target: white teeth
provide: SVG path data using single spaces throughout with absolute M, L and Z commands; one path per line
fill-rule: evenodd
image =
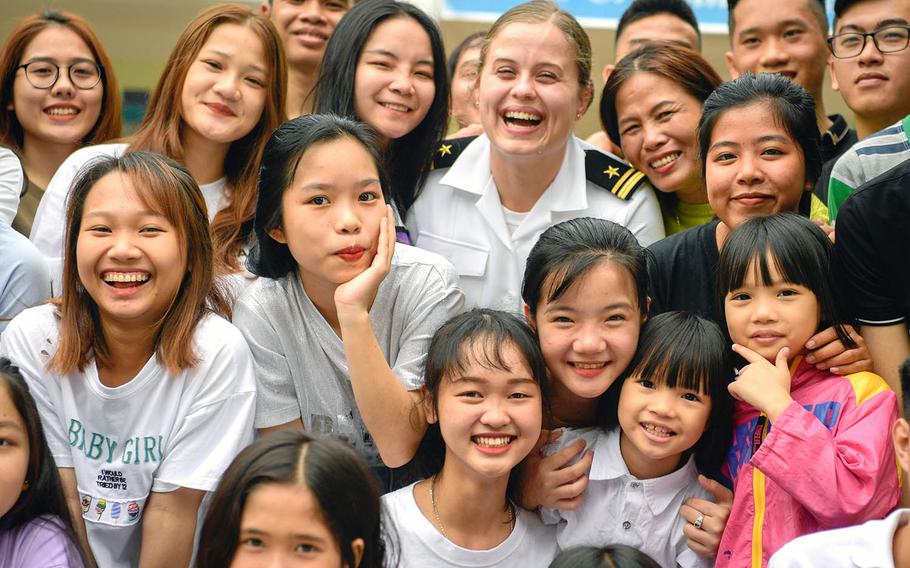
M 606 363 L 587 363 L 575 362 L 571 364 L 576 368 L 583 369 L 596 369 L 604 367 Z
M 647 423 L 642 424 L 642 426 L 646 431 L 656 436 L 665 437 L 673 436 L 673 432 L 671 431 L 656 425 Z
M 64 115 L 72 115 L 77 114 L 78 110 L 74 108 L 53 108 L 45 110 L 46 114 L 63 116 Z
M 514 111 L 510 111 L 505 113 L 505 117 L 511 119 L 533 121 L 538 121 L 542 120 L 542 116 L 525 112 Z
M 109 272 L 104 274 L 103 278 L 105 282 L 144 282 L 149 279 L 149 275 L 145 273 L 121 273 Z
M 493 437 L 480 436 L 473 438 L 476 444 L 481 446 L 488 447 L 502 447 L 507 445 L 510 443 L 511 437 L 506 436 L 504 437 Z
M 398 104 L 390 103 L 381 103 L 381 105 L 392 110 L 400 112 L 408 112 L 409 110 L 408 106 Z
M 651 168 L 659 168 L 668 164 L 676 160 L 681 156 L 681 152 L 676 152 L 660 159 L 650 163 Z

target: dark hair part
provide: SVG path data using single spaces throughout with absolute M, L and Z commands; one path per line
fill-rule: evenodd
M 541 302 L 553 302 L 563 295 L 576 281 L 602 262 L 610 261 L 627 270 L 635 285 L 640 312 L 643 316 L 647 314 L 647 293 L 649 286 L 647 266 L 647 252 L 627 228 L 610 221 L 587 217 L 562 221 L 543 232 L 529 254 L 523 279 L 522 298 L 531 314 L 535 314 Z
M 676 83 L 687 93 L 703 103 L 723 81 L 709 63 L 698 52 L 673 44 L 658 42 L 652 44 L 648 44 L 630 53 L 621 60 L 611 73 L 605 85 L 600 104 L 600 119 L 610 139 L 617 143 L 621 140 L 616 112 L 616 100 L 619 90 L 624 83 L 640 73 L 649 73 Z
M 14 531 L 44 515 L 56 516 L 59 520 L 63 531 L 68 539 L 67 555 L 72 564 L 85 563 L 85 559 L 75 534 L 71 515 L 63 490 L 57 467 L 47 444 L 38 410 L 29 389 L 18 368 L 5 357 L 0 357 L 0 387 L 8 394 L 26 429 L 29 456 L 25 481 L 27 485 L 11 509 L 0 518 L 0 531 Z M 0 562 L 5 566 L 8 559 L 0 558 Z
M 560 552 L 552 561 L 548 568 L 660 568 L 659 564 L 646 554 L 630 546 L 621 544 L 616 544 L 603 547 L 587 546 L 581 546 L 567 549 Z
M 845 329 L 835 294 L 834 276 L 831 263 L 832 245 L 826 234 L 810 220 L 792 213 L 780 213 L 772 215 L 755 217 L 744 222 L 731 233 L 724 243 L 720 256 L 716 278 L 719 313 L 724 314 L 724 300 L 728 293 L 741 287 L 746 277 L 752 273 L 764 286 L 772 285 L 771 271 L 772 265 L 784 281 L 806 287 L 815 295 L 821 312 L 819 329 L 833 325 L 839 340 L 846 346 L 852 348 L 857 346 Z
M 619 425 L 618 410 L 621 389 L 625 381 L 641 377 L 672 388 L 689 389 L 711 397 L 711 406 L 706 431 L 692 449 L 698 470 L 705 474 L 714 474 L 719 470 L 731 442 L 734 402 L 727 388 L 733 372 L 728 339 L 716 323 L 689 312 L 673 311 L 660 314 L 646 321 L 642 328 L 636 353 L 623 376 L 608 389 L 600 404 L 599 420 L 602 428 L 611 429 Z
M 324 520 L 339 546 L 343 565 L 355 567 L 352 542 L 360 537 L 366 543 L 360 568 L 379 568 L 385 565 L 387 548 L 395 548 L 393 532 L 380 504 L 380 492 L 376 478 L 355 451 L 343 442 L 329 438 L 314 438 L 300 430 L 285 430 L 264 436 L 240 452 L 225 472 L 214 493 L 201 530 L 196 568 L 220 568 L 229 565 L 238 545 L 243 513 L 250 494 L 258 488 L 270 484 L 305 487 L 316 498 Z
M 464 51 L 473 48 L 480 48 L 482 45 L 487 34 L 485 30 L 472 33 L 465 37 L 450 54 L 447 63 L 447 69 L 450 82 L 455 74 L 459 59 Z
M 70 372 L 75 368 L 82 370 L 93 358 L 103 366 L 110 355 L 101 330 L 97 305 L 81 282 L 77 267 L 77 248 L 86 200 L 97 183 L 109 174 L 117 173 L 129 179 L 138 197 L 149 209 L 158 212 L 174 226 L 186 256 L 186 270 L 176 295 L 160 322 L 154 345 L 157 359 L 172 375 L 199 362 L 193 337 L 199 322 L 211 311 L 229 318 L 230 306 L 214 276 L 212 239 L 202 192 L 188 171 L 175 161 L 153 152 L 135 151 L 119 156 L 102 156 L 88 162 L 78 173 L 72 185 L 67 201 L 62 296 L 55 300 L 60 318 L 60 335 L 58 348 L 48 365 L 49 370 L 62 375 Z
M 746 73 L 734 80 L 721 84 L 705 101 L 698 127 L 698 138 L 703 175 L 714 127 L 723 114 L 732 109 L 745 107 L 757 104 L 767 104 L 776 123 L 791 137 L 802 153 L 805 165 L 805 182 L 810 189 L 819 177 L 823 163 L 816 117 L 814 100 L 803 87 L 778 74 L 765 73 L 757 74 Z M 804 196 L 804 201 L 808 201 L 808 196 Z
M 614 44 L 618 44 L 621 35 L 627 26 L 645 18 L 662 14 L 667 14 L 678 18 L 693 28 L 698 38 L 698 48 L 701 48 L 701 34 L 696 16 L 686 0 L 634 0 L 622 14 L 617 26 Z
M 904 393 L 902 397 L 903 416 L 910 416 L 910 357 L 899 367 L 899 373 L 902 393 Z
M 389 194 L 403 217 L 415 200 L 419 189 L 426 177 L 438 142 L 444 136 L 448 121 L 449 85 L 443 42 L 438 27 L 426 13 L 408 2 L 396 0 L 361 0 L 339 22 L 327 44 L 315 90 L 315 112 L 320 113 L 332 113 L 358 120 L 355 109 L 355 78 L 358 61 L 365 45 L 370 36 L 381 23 L 392 18 L 408 17 L 416 21 L 428 35 L 433 58 L 433 80 L 435 88 L 434 98 L 426 115 L 419 125 L 406 135 L 391 141 L 384 151 L 384 163 L 390 178 Z
M 258 192 L 254 225 L 256 240 L 247 262 L 247 268 L 256 275 L 272 278 L 280 278 L 299 268 L 287 244 L 277 242 L 269 232 L 282 226 L 282 200 L 284 193 L 290 186 L 303 155 L 315 145 L 345 139 L 357 142 L 367 151 L 376 167 L 386 200 L 388 199 L 382 160 L 375 134 L 371 128 L 365 124 L 330 114 L 313 114 L 298 117 L 282 124 L 270 137 L 264 149 L 259 171 Z
M 807 4 L 808 8 L 819 24 L 823 36 L 827 37 L 828 33 L 828 19 L 825 4 L 825 0 L 804 0 Z M 728 26 L 731 42 L 734 41 L 735 22 L 734 11 L 740 0 L 727 0 L 728 8 Z M 837 9 L 835 5 L 835 13 L 837 13 Z
M 467 370 L 470 365 L 478 364 L 487 369 L 510 371 L 503 354 L 506 348 L 514 347 L 528 367 L 531 376 L 539 385 L 544 412 L 547 412 L 548 388 L 547 368 L 536 337 L 524 320 L 514 314 L 483 308 L 479 308 L 455 316 L 442 325 L 435 333 L 429 346 L 425 364 L 425 386 L 427 399 L 436 409 L 441 385 L 444 380 L 452 380 Z M 445 446 L 438 423 L 428 426 L 417 453 L 418 464 L 422 475 L 429 476 L 442 470 L 445 453 Z M 518 476 L 510 476 L 507 495 L 515 502 L 518 494 Z

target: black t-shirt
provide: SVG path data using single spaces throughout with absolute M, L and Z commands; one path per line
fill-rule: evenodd
M 838 158 L 859 140 L 855 130 L 851 129 L 842 115 L 836 114 L 827 116 L 832 120 L 832 126 L 821 137 L 821 149 L 823 165 L 819 178 L 816 183 L 813 192 L 823 203 L 827 204 L 829 182 L 832 170 Z
M 654 315 L 673 310 L 687 310 L 716 322 L 723 327 L 723 323 L 716 304 L 715 275 L 719 258 L 716 242 L 716 229 L 720 221 L 716 220 L 697 226 L 659 241 L 649 247 L 649 272 L 651 305 L 649 314 Z
M 910 161 L 906 161 L 862 185 L 851 194 L 843 204 L 837 216 L 834 256 L 835 279 L 838 284 L 842 303 L 859 323 L 869 325 L 888 325 L 910 320 L 910 194 Z

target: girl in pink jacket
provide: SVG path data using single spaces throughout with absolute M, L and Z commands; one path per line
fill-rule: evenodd
M 808 220 L 791 213 L 752 218 L 738 227 L 726 240 L 719 261 L 717 281 L 734 350 L 746 361 L 729 389 L 736 399 L 734 439 L 722 472 L 734 483 L 734 504 L 718 550 L 716 566 L 764 567 L 773 553 L 794 538 L 811 532 L 857 524 L 886 515 L 898 502 L 901 488 L 889 429 L 898 416 L 896 396 L 879 376 L 867 372 L 841 376 L 817 369 L 801 358 L 802 347 L 816 331 L 838 321 L 833 294 L 833 276 L 830 270 L 830 242 L 823 232 Z M 856 344 L 840 325 L 833 326 L 844 345 Z

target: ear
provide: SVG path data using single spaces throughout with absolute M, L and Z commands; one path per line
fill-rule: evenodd
M 579 106 L 576 115 L 576 120 L 580 119 L 588 109 L 593 97 L 593 84 L 589 83 L 585 87 L 580 94 Z
M 424 405 L 424 411 L 426 418 L 426 422 L 429 424 L 435 424 L 438 420 L 433 403 L 425 386 L 421 386 L 420 391 L 422 404 Z
M 271 16 L 270 15 L 270 4 L 268 0 L 263 0 L 260 6 L 260 10 L 261 14 L 267 17 Z
M 835 70 L 834 61 L 833 56 L 829 54 L 828 61 L 828 65 L 831 83 L 832 90 L 839 92 L 839 84 Z
M 650 314 L 650 311 L 652 300 L 650 296 L 648 296 L 645 301 L 646 305 L 645 315 L 643 316 L 642 320 L 642 324 L 643 324 L 647 321 Z
M 615 65 L 611 64 L 607 64 L 604 68 L 602 72 L 602 76 L 605 83 L 606 82 L 614 69 L 615 69 Z
M 354 566 L 348 568 L 358 568 L 362 560 L 365 548 L 365 541 L 361 538 L 357 538 L 351 541 L 351 549 L 354 559 Z
M 528 324 L 532 331 L 537 332 L 537 328 L 536 319 L 530 308 L 527 304 L 524 304 L 523 312 L 526 320 Z
M 737 79 L 741 74 L 736 67 L 734 57 L 732 51 L 728 51 L 724 53 L 728 70 L 732 79 Z
M 271 229 L 267 232 L 270 237 L 276 241 L 283 244 L 287 244 L 287 240 L 282 228 L 279 226 Z
M 898 463 L 905 476 L 910 474 L 910 424 L 905 418 L 899 418 L 892 427 L 892 438 Z

